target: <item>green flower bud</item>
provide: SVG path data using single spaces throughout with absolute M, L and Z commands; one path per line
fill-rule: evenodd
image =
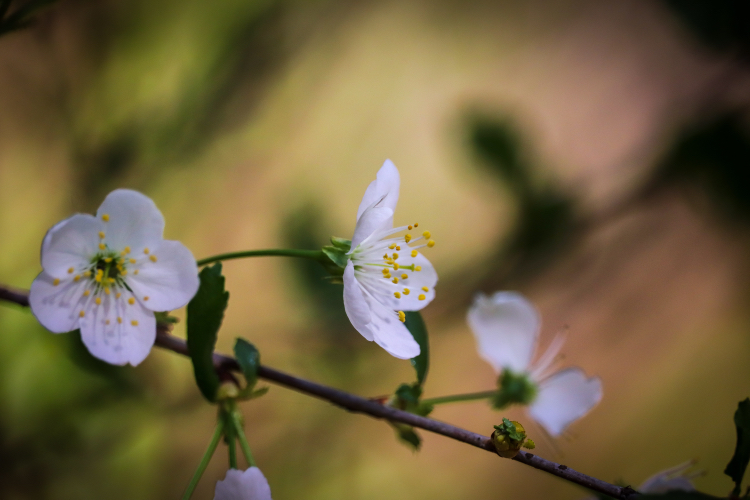
M 494 426 L 495 430 L 491 436 L 493 444 L 498 455 L 505 458 L 513 458 L 521 449 L 526 439 L 526 435 L 524 427 L 518 421 L 511 421 L 503 417 L 503 424 Z M 533 441 L 529 440 L 531 445 L 534 446 Z
M 239 387 L 238 389 L 237 385 L 231 382 L 225 382 L 220 385 L 216 395 L 216 400 L 219 401 L 227 400 L 237 398 L 240 394 Z

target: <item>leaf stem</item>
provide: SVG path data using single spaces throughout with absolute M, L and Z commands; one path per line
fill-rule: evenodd
M 216 449 L 224 431 L 224 419 L 219 418 L 211 440 L 208 447 L 201 460 L 181 500 L 189 500 L 194 490 Z
M 229 450 L 229 465 L 230 469 L 238 469 L 237 463 L 236 442 L 234 436 L 229 436 L 228 448 Z
M 279 249 L 265 249 L 261 250 L 251 250 L 225 253 L 205 258 L 197 261 L 197 266 L 204 266 L 208 264 L 220 261 L 251 257 L 272 256 L 293 257 L 313 260 L 323 263 L 327 257 L 322 251 L 318 250 Z
M 489 391 L 485 391 L 473 393 L 459 394 L 426 399 L 420 401 L 425 404 L 433 405 L 437 405 L 456 402 L 461 402 L 488 399 L 497 394 L 498 390 L 493 390 Z

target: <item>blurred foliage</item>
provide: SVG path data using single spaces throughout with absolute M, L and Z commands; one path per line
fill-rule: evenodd
M 736 54 L 742 57 L 746 62 L 750 62 L 750 10 L 750 3 L 744 0 L 721 0 L 708 2 L 701 0 L 664 0 L 665 2 L 697 37 L 705 44 L 714 49 Z
M 521 275 L 540 271 L 546 263 L 554 261 L 551 257 L 569 241 L 576 223 L 573 198 L 551 182 L 544 182 L 534 179 L 535 165 L 523 155 L 523 142 L 520 131 L 510 119 L 492 119 L 484 117 L 476 117 L 470 121 L 470 144 L 482 160 L 481 164 L 517 198 L 518 215 L 512 231 L 504 240 L 496 261 L 504 263 L 510 274 Z
M 688 126 L 686 131 L 677 139 L 665 158 L 657 168 L 649 190 L 673 184 L 688 186 L 705 194 L 722 219 L 750 225 L 750 151 L 750 134 L 744 117 L 735 113 L 730 113 L 710 122 Z
M 29 27 L 33 22 L 33 15 L 39 10 L 45 6 L 53 3 L 57 0 L 29 0 L 13 10 L 11 8 L 14 0 L 0 0 L 0 36 Z

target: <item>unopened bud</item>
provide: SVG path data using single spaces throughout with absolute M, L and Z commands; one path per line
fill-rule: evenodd
M 231 382 L 223 382 L 220 386 L 217 392 L 216 399 L 219 401 L 237 398 L 239 395 L 239 389 L 235 383 Z
M 503 418 L 503 424 L 495 426 L 495 430 L 491 436 L 493 444 L 498 455 L 505 458 L 513 458 L 521 449 L 526 439 L 526 435 L 524 427 L 518 421 L 513 421 Z M 535 446 L 532 441 L 530 446 Z

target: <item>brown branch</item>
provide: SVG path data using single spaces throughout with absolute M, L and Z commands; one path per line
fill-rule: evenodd
M 258 373 L 259 377 L 292 389 L 327 401 L 352 412 L 366 414 L 372 417 L 405 424 L 448 437 L 490 452 L 495 451 L 490 438 L 446 423 L 400 410 L 353 394 L 284 373 L 266 366 L 261 366 Z M 639 496 L 633 488 L 617 486 L 576 471 L 566 466 L 545 459 L 528 452 L 522 451 L 512 459 L 579 485 L 621 500 L 630 500 Z M 189 357 L 187 345 L 185 341 L 168 333 L 165 329 L 159 329 L 155 345 Z M 28 293 L 8 289 L 0 285 L 0 299 L 28 307 Z M 217 371 L 241 371 L 237 361 L 231 357 L 215 353 L 213 359 Z

